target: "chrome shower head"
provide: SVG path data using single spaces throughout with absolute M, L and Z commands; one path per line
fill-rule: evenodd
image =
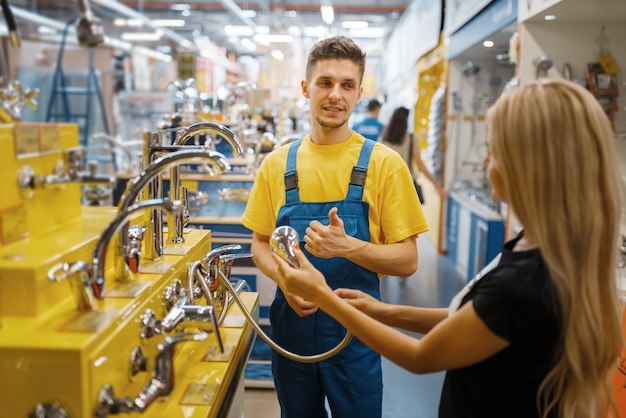
M 271 251 L 277 254 L 293 267 L 298 268 L 300 267 L 295 257 L 295 250 L 299 245 L 299 238 L 298 234 L 294 228 L 290 226 L 278 226 L 273 232 L 270 237 L 269 243 Z
M 480 66 L 476 65 L 473 61 L 468 61 L 467 63 L 462 66 L 461 66 L 460 70 L 464 76 L 472 75 L 476 75 L 480 70 Z

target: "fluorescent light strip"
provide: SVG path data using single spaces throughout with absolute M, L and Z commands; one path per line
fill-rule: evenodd
M 321 10 L 322 19 L 325 23 L 329 25 L 333 23 L 334 19 L 334 10 L 332 6 L 321 6 L 320 10 Z
M 151 21 L 153 25 L 163 27 L 184 27 L 186 24 L 185 20 L 181 19 L 154 19 Z
M 343 21 L 341 25 L 343 28 L 350 29 L 363 29 L 368 28 L 369 24 L 367 21 Z
M 248 39 L 245 38 L 240 41 L 243 46 L 251 52 L 256 51 L 257 47 L 256 46 L 253 42 Z
M 289 43 L 293 41 L 293 35 L 271 34 L 257 34 L 252 38 L 257 42 L 266 45 L 270 43 Z
M 285 57 L 282 51 L 278 50 L 272 50 L 271 53 L 270 53 L 273 58 L 279 61 L 283 61 Z
M 164 35 L 162 31 L 158 30 L 154 32 L 130 32 L 122 33 L 121 39 L 128 41 L 157 41 L 161 39 Z

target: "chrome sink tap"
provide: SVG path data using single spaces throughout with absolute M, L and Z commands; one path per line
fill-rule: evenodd
M 182 164 L 209 161 L 218 170 L 223 171 L 229 166 L 223 154 L 214 151 L 194 149 L 190 149 L 170 153 L 162 156 L 149 165 L 137 176 L 128 182 L 126 190 L 120 200 L 118 206 L 120 212 L 132 205 L 146 186 L 153 185 L 153 181 L 160 176 L 163 171 Z M 145 249 L 147 259 L 155 260 L 163 255 L 163 244 L 161 211 L 153 210 L 151 216 L 151 230 L 147 231 Z M 119 238 L 121 244 L 117 247 L 116 262 L 116 271 L 118 275 L 124 274 L 130 270 L 125 267 L 129 266 L 129 260 L 125 252 L 129 245 L 129 225 L 125 224 L 121 230 Z M 138 264 L 129 272 L 136 273 L 139 268 Z M 122 279 L 130 279 L 125 274 Z M 183 214 L 182 210 L 176 214 Z
M 185 146 L 190 139 L 199 134 L 208 133 L 214 133 L 220 135 L 232 146 L 234 156 L 241 156 L 243 153 L 243 148 L 241 143 L 236 134 L 228 128 L 222 125 L 212 122 L 198 122 L 187 127 L 179 132 L 173 142 L 173 147 Z M 183 215 L 170 215 L 168 218 L 168 242 L 177 244 L 184 242 L 183 231 L 186 222 Z M 181 183 L 179 166 L 170 170 L 170 200 L 181 200 Z
M 185 296 L 178 300 L 162 320 L 160 324 L 162 332 L 171 332 L 180 324 L 186 322 L 194 322 L 194 326 L 198 326 L 198 323 L 210 323 L 213 331 L 215 333 L 219 348 L 222 353 L 224 352 L 223 342 L 220 334 L 214 305 L 209 305 L 205 306 L 189 304 L 189 298 Z
M 112 386 L 108 384 L 103 385 L 99 392 L 98 401 L 98 405 L 95 414 L 96 418 L 104 418 L 110 415 L 117 415 L 121 413 L 138 412 L 144 412 L 157 398 L 169 395 L 174 387 L 174 348 L 177 343 L 188 341 L 198 341 L 206 339 L 209 336 L 204 332 L 189 334 L 179 334 L 175 336 L 166 336 L 163 341 L 156 346 L 159 352 L 156 358 L 154 367 L 151 378 L 139 394 L 133 399 L 129 397 L 119 398 L 115 398 Z
M 116 217 L 101 234 L 100 238 L 94 248 L 91 265 L 82 261 L 71 263 L 61 263 L 50 269 L 48 273 L 48 281 L 56 282 L 68 279 L 72 286 L 78 309 L 82 311 L 89 311 L 94 309 L 94 299 L 104 299 L 105 280 L 104 273 L 106 249 L 117 230 L 126 222 L 131 215 L 138 211 L 155 207 L 159 207 L 167 211 L 181 211 L 183 206 L 181 201 L 167 201 L 160 199 L 155 199 L 137 203 L 121 210 Z
M 204 295 L 206 300 L 209 305 L 213 306 L 218 317 L 217 323 L 222 324 L 233 297 L 225 289 L 220 280 L 220 275 L 223 280 L 230 280 L 231 270 L 232 264 L 235 259 L 252 257 L 252 254 L 246 253 L 231 253 L 242 248 L 237 243 L 216 248 L 211 251 L 201 260 L 194 262 L 189 266 L 188 273 L 186 294 L 191 304 L 195 303 L 195 298 Z M 249 290 L 246 280 L 241 280 L 234 286 L 237 293 L 245 289 Z

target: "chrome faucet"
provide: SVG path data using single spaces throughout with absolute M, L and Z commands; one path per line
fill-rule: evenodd
M 217 170 L 222 171 L 228 168 L 228 163 L 223 155 L 215 151 L 188 149 L 170 153 L 159 158 L 149 165 L 137 176 L 128 182 L 126 190 L 119 201 L 118 208 L 120 212 L 132 205 L 146 186 L 153 186 L 155 181 L 163 171 L 185 163 L 192 163 L 207 160 L 211 162 Z M 153 210 L 151 215 L 151 230 L 147 233 L 145 249 L 147 258 L 153 260 L 157 259 L 163 255 L 162 218 L 159 210 Z M 129 246 L 129 225 L 125 224 L 120 233 L 120 245 L 116 247 L 119 252 L 116 256 L 116 270 L 118 275 L 128 271 L 125 266 L 129 266 L 129 255 L 125 253 Z M 138 263 L 130 272 L 136 273 L 139 268 Z M 123 276 L 122 279 L 128 279 L 128 276 Z M 152 196 L 154 189 L 148 194 Z
M 220 351 L 224 353 L 223 342 L 220 333 L 214 305 L 205 305 L 207 306 L 189 304 L 189 298 L 186 295 L 178 300 L 165 316 L 161 322 L 161 332 L 171 332 L 181 323 L 190 321 L 194 322 L 194 326 L 200 328 L 198 323 L 210 323 L 216 337 Z
M 156 358 L 154 368 L 152 373 L 152 377 L 144 387 L 137 397 L 133 399 L 128 397 L 122 398 L 115 398 L 112 385 L 106 384 L 100 389 L 98 399 L 98 406 L 95 415 L 99 418 L 104 418 L 110 415 L 116 415 L 121 413 L 136 412 L 144 412 L 157 398 L 169 395 L 174 388 L 174 346 L 180 342 L 191 341 L 199 341 L 207 338 L 208 334 L 204 332 L 189 334 L 179 334 L 175 336 L 166 336 L 163 341 L 156 346 L 159 352 Z
M 77 147 L 63 151 L 63 159 L 56 162 L 54 166 L 52 174 L 46 175 L 37 175 L 30 166 L 26 165 L 22 166 L 18 171 L 18 183 L 23 197 L 28 198 L 32 197 L 36 189 L 46 189 L 58 187 L 71 183 L 78 183 L 83 185 L 92 186 L 107 185 L 111 191 L 114 187 L 116 180 L 113 176 L 101 175 L 96 174 L 97 170 L 97 163 L 93 162 L 89 162 L 89 171 L 83 171 L 83 166 L 85 149 L 81 147 Z
M 217 323 L 221 325 L 232 300 L 232 295 L 226 291 L 220 280 L 220 275 L 223 280 L 230 280 L 232 264 L 235 259 L 252 257 L 251 253 L 231 253 L 242 248 L 239 244 L 232 244 L 216 248 L 211 251 L 202 259 L 193 263 L 189 266 L 186 290 L 188 302 L 192 304 L 196 302 L 194 298 L 204 295 L 209 305 L 213 307 L 218 317 Z M 249 289 L 246 281 L 241 279 L 235 286 L 235 290 L 237 293 L 245 288 Z
M 78 309 L 82 311 L 89 311 L 94 309 L 94 299 L 104 299 L 105 280 L 104 273 L 106 249 L 115 233 L 127 220 L 132 214 L 140 210 L 156 207 L 160 207 L 167 211 L 182 211 L 182 205 L 181 201 L 167 201 L 160 199 L 155 199 L 137 203 L 121 210 L 113 221 L 104 230 L 94 248 L 91 265 L 82 261 L 71 263 L 61 263 L 50 269 L 48 273 L 48 281 L 56 282 L 68 279 L 72 286 Z
M 241 156 L 243 153 L 243 148 L 240 141 L 234 132 L 222 125 L 212 122 L 198 122 L 185 128 L 178 133 L 172 144 L 174 147 L 183 146 L 193 137 L 198 134 L 209 133 L 214 133 L 223 137 L 231 146 L 235 156 Z M 168 215 L 168 241 L 171 243 L 184 243 L 183 232 L 185 221 L 184 215 Z M 181 200 L 181 183 L 179 166 L 170 170 L 170 200 Z

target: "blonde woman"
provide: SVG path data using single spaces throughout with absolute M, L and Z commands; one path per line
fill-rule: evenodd
M 620 209 L 620 197 L 612 129 L 601 107 L 588 91 L 572 82 L 545 79 L 511 90 L 488 111 L 488 153 L 485 159 L 494 198 L 507 202 L 525 228 L 518 236 L 504 245 L 501 254 L 454 299 L 449 309 L 430 309 L 385 304 L 355 290 L 339 289 L 334 292 L 327 286 L 322 275 L 312 268 L 300 251 L 295 252 L 302 268 L 294 269 L 274 255 L 280 271 L 278 282 L 281 287 L 318 305 L 375 350 L 409 371 L 423 374 L 447 369 L 439 410 L 439 417 L 534 417 L 587 418 L 606 417 L 610 409 L 615 417 L 610 384 L 622 344 L 620 319 L 622 307 L 615 280 L 616 252 L 612 250 L 617 241 Z M 416 339 L 397 331 L 393 326 L 425 334 L 423 338 Z

